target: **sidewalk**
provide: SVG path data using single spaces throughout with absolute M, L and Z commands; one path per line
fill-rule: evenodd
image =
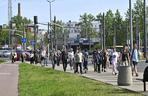
M 0 96 L 18 96 L 18 74 L 19 76 L 18 68 L 19 70 L 18 66 L 18 62 L 16 62 L 13 64 L 12 65 L 10 61 L 8 62 L 7 62 L 4 64 L 0 64 Z
M 143 78 L 143 74 L 144 73 L 140 72 L 138 77 L 135 77 L 134 75 L 133 80 L 133 84 L 129 86 L 118 86 L 117 83 L 117 79 L 118 77 L 114 75 L 112 75 L 112 70 L 110 69 L 107 70 L 107 72 L 98 73 L 93 71 L 93 66 L 89 66 L 88 69 L 89 69 L 87 73 L 86 74 L 82 74 L 82 76 L 92 79 L 96 80 L 109 84 L 123 88 L 134 91 L 139 92 L 145 95 L 146 96 L 148 96 L 148 91 L 145 92 L 143 90 L 143 84 L 142 80 Z M 63 71 L 62 67 L 62 63 L 60 66 L 55 66 L 55 69 L 58 70 Z M 70 68 L 68 64 L 67 71 L 68 72 L 73 73 L 73 70 L 70 70 Z M 52 68 L 51 64 L 50 64 L 46 67 Z M 148 83 L 146 86 L 147 90 L 148 90 Z

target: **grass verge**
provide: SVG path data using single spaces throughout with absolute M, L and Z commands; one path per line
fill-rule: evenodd
M 6 61 L 0 59 L 0 64 L 1 64 Z
M 85 78 L 82 77 L 74 74 L 66 73 L 58 71 L 52 70 L 53 69 L 39 67 L 27 64 L 20 64 L 19 69 L 20 73 L 19 78 L 19 96 L 141 96 L 143 95 L 134 92 L 123 89 L 121 89 L 116 86 L 108 85 L 101 82 L 96 81 Z

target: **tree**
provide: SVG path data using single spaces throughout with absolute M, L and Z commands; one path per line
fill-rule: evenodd
M 115 17 L 114 21 L 115 19 L 114 23 L 115 21 L 114 25 L 115 23 L 115 27 L 116 31 L 115 29 L 116 33 L 116 44 L 119 45 L 123 45 L 124 42 L 126 38 L 123 38 L 124 34 L 124 32 L 122 28 L 123 28 L 123 23 L 122 25 L 123 21 L 122 18 L 120 14 L 119 10 L 116 10 Z
M 144 20 L 143 16 L 144 10 L 143 4 L 143 0 L 136 0 L 135 5 L 134 3 L 134 8 L 132 10 L 133 23 L 132 21 L 133 25 L 133 34 L 134 32 L 133 36 L 135 38 L 133 38 L 135 42 L 136 36 L 136 23 L 138 23 L 139 31 L 141 35 L 141 37 L 142 41 L 144 36 L 143 27 L 143 18 Z M 129 16 L 130 12 L 129 14 L 129 8 L 126 13 L 126 17 L 125 21 L 129 22 L 129 18 L 130 14 Z
M 106 37 L 106 45 L 108 46 L 112 46 L 113 44 L 114 28 L 114 15 L 111 10 L 108 10 L 105 17 L 105 28 L 106 30 L 105 31 L 106 35 L 105 33 Z
M 12 17 L 12 22 L 16 23 L 15 24 L 15 29 L 23 32 L 17 32 L 16 30 L 16 33 L 18 33 L 22 35 L 23 35 L 24 27 L 26 29 L 26 25 L 30 24 L 33 22 L 31 20 L 26 18 L 26 17 L 19 16 L 16 16 Z M 31 32 L 27 32 L 26 35 L 28 40 L 26 41 L 31 41 L 29 40 L 33 38 L 33 36 Z M 19 43 L 21 44 L 21 39 L 17 40 L 18 42 Z M 30 44 L 30 42 L 27 42 L 27 44 Z M 26 31 L 27 30 L 25 30 L 25 31 Z
M 58 48 L 62 46 L 63 45 L 60 45 L 64 43 L 64 39 L 66 39 L 68 35 L 67 31 L 64 30 L 66 29 L 64 25 L 66 25 L 61 21 L 63 20 L 56 20 L 54 21 L 55 25 L 52 26 L 52 33 L 53 31 L 52 35 L 54 36 L 54 39 L 53 39 L 57 46 L 58 44 L 57 48 L 58 46 Z M 64 32 L 64 33 L 63 34 L 63 32 Z
M 0 37 L 1 35 L 0 40 L 0 45 L 4 45 L 9 43 L 9 34 L 8 29 L 7 31 L 4 27 L 0 32 Z
M 134 29 L 133 27 L 134 31 L 133 29 L 134 33 L 134 41 L 136 41 L 136 24 L 137 22 L 139 27 L 139 31 L 142 35 L 142 37 L 144 37 L 144 33 L 143 28 L 144 30 L 143 23 L 144 15 L 143 17 L 144 11 L 143 0 L 137 0 L 135 4 L 134 5 L 133 14 L 134 12 L 133 17 L 133 25 Z
M 89 38 L 93 36 L 93 27 L 92 29 L 93 25 L 92 27 L 92 21 L 96 20 L 95 19 L 95 17 L 91 14 L 84 13 L 83 15 L 80 15 L 81 31 L 81 37 L 84 38 Z

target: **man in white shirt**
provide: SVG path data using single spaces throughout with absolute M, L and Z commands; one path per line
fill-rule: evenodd
M 43 51 L 42 49 L 41 56 L 41 62 L 44 62 L 44 67 L 46 65 L 47 67 L 47 54 L 45 48 Z
M 113 71 L 111 72 L 116 75 L 117 75 L 117 61 L 119 56 L 118 53 L 117 53 L 115 48 L 113 48 L 112 59 L 111 58 L 112 67 Z
M 82 75 L 82 65 L 83 59 L 83 55 L 80 48 L 78 48 L 76 53 L 75 56 L 76 69 L 75 69 L 74 73 L 77 73 L 78 71 L 78 65 L 80 68 L 80 72 Z
M 70 65 L 71 70 L 72 70 L 74 59 L 74 53 L 72 48 L 71 48 L 69 53 L 68 51 L 68 58 L 70 62 L 69 61 Z

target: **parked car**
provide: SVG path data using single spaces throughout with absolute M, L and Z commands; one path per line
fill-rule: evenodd
M 4 51 L 0 50 L 0 57 L 3 57 L 3 52 Z
M 3 56 L 6 57 L 10 57 L 11 55 L 11 50 L 7 50 L 3 52 Z
M 11 53 L 12 49 L 13 48 L 0 48 L 0 57 L 9 57 Z

